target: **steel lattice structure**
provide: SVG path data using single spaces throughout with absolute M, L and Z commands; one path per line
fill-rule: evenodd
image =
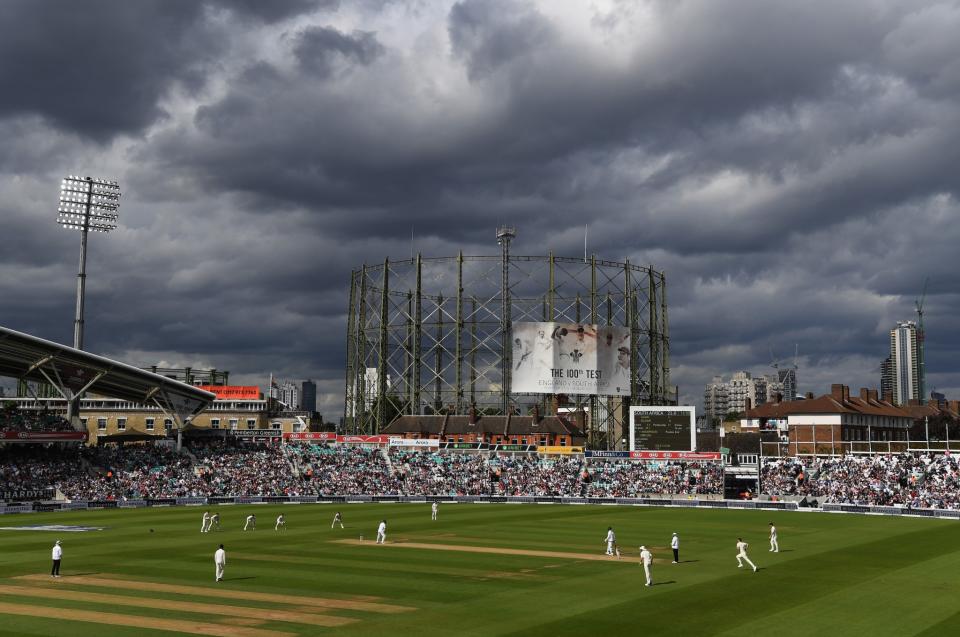
M 614 447 L 630 405 L 676 404 L 676 393 L 669 379 L 669 343 L 665 276 L 651 268 L 623 262 L 553 256 L 515 256 L 509 254 L 510 228 L 501 239 L 501 256 L 422 257 L 365 266 L 352 272 L 348 319 L 345 407 L 345 429 L 358 433 L 376 433 L 400 414 L 467 413 L 473 404 L 484 413 L 525 413 L 536 403 L 548 414 L 552 397 L 539 394 L 514 394 L 509 391 L 512 352 L 509 339 L 512 322 L 539 321 L 578 322 L 627 327 L 631 330 L 631 393 L 630 397 L 567 396 L 567 406 L 585 411 L 590 444 L 601 447 Z

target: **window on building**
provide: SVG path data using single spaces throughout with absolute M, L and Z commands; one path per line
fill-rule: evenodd
M 153 418 L 146 418 L 145 421 L 145 429 L 148 431 L 153 431 L 155 427 L 155 419 Z
M 107 419 L 105 418 L 98 418 L 97 421 L 97 427 L 98 431 L 105 431 L 107 427 Z
M 247 429 L 255 429 L 256 427 L 256 419 L 247 419 L 246 422 Z
M 230 419 L 229 421 L 230 429 L 233 430 L 237 430 L 239 421 L 238 419 Z
M 125 431 L 126 427 L 126 423 L 127 419 L 122 417 L 117 419 L 117 427 L 118 431 Z
M 279 430 L 282 429 L 282 423 L 278 422 L 273 422 L 271 426 L 271 428 L 275 430 Z
M 210 421 L 211 429 L 214 429 L 219 430 L 220 428 L 220 419 L 218 418 L 212 418 Z
M 86 428 L 87 427 L 88 419 L 86 418 L 81 418 L 80 421 L 83 428 Z
M 171 419 L 167 418 L 165 419 L 164 420 L 164 427 L 166 432 L 170 432 L 172 429 L 173 423 Z

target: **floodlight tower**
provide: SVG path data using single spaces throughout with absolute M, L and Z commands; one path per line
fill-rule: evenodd
M 504 225 L 497 228 L 497 240 L 502 248 L 502 265 L 501 298 L 502 303 L 501 324 L 502 349 L 501 362 L 501 402 L 502 412 L 504 416 L 508 415 L 510 407 L 511 375 L 512 369 L 512 344 L 510 340 L 510 333 L 512 328 L 511 317 L 511 304 L 509 284 L 510 241 L 517 236 L 515 228 Z
M 117 224 L 120 190 L 118 182 L 71 175 L 63 179 L 61 185 L 58 210 L 58 223 L 65 228 L 79 230 L 81 234 L 81 244 L 77 291 L 73 346 L 77 349 L 83 349 L 86 251 L 88 232 L 107 233 L 116 228 Z M 68 403 L 68 419 L 79 412 L 79 396 L 74 396 Z

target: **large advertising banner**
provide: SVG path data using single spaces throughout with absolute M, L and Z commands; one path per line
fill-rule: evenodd
M 243 386 L 211 385 L 200 385 L 198 388 L 215 394 L 217 400 L 256 400 L 260 399 L 260 390 L 259 386 Z
M 514 322 L 511 336 L 513 363 L 511 391 L 515 393 L 555 393 L 630 396 L 630 329 L 626 327 L 599 326 L 595 324 L 571 324 L 551 322 Z

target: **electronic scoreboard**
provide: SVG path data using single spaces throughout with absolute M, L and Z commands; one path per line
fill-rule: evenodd
M 679 406 L 637 406 L 630 408 L 630 451 L 666 451 L 691 452 L 696 451 L 695 407 Z

